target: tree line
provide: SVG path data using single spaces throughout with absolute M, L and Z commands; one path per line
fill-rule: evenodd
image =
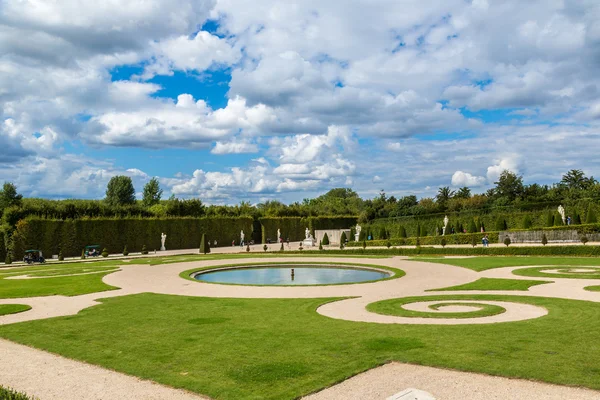
M 418 199 L 414 194 L 398 198 L 388 195 L 383 191 L 373 199 L 363 199 L 351 188 L 335 188 L 318 197 L 288 204 L 273 200 L 254 205 L 244 201 L 234 205 L 205 205 L 200 198 L 180 199 L 173 196 L 163 200 L 163 191 L 157 178 L 153 178 L 143 186 L 142 200 L 137 200 L 133 183 L 129 176 L 115 176 L 108 182 L 104 200 L 52 200 L 22 197 L 13 183 L 5 182 L 0 193 L 0 210 L 6 219 L 16 219 L 32 214 L 44 217 L 62 219 L 88 217 L 123 217 L 128 216 L 157 217 L 184 216 L 199 217 L 222 216 L 232 217 L 247 216 L 255 218 L 266 217 L 297 217 L 351 215 L 358 216 L 361 223 L 376 219 L 409 216 L 420 216 L 453 212 L 495 209 L 505 207 L 516 207 L 522 209 L 535 209 L 585 199 L 600 200 L 600 183 L 592 176 L 588 177 L 580 170 L 569 170 L 559 182 L 550 185 L 524 184 L 523 177 L 505 169 L 492 188 L 483 193 L 473 194 L 469 187 L 463 187 L 455 190 L 447 186 L 439 188 L 435 196 Z

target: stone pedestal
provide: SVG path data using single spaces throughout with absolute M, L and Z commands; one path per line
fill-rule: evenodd
M 436 400 L 432 395 L 426 392 L 419 390 L 410 388 L 412 389 L 407 389 L 402 392 L 396 394 L 387 398 L 386 400 Z
M 163 246 L 161 246 L 160 251 L 166 251 L 166 248 Z
M 355 234 L 355 241 L 358 242 L 359 240 L 360 234 L 356 233 L 358 234 Z
M 315 242 L 314 239 L 310 238 L 306 238 L 308 239 L 304 239 L 302 243 L 303 245 L 303 247 L 311 247 L 315 246 Z

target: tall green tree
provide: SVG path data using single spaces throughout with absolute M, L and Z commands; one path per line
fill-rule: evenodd
M 511 201 L 513 201 L 523 195 L 524 191 L 523 178 L 512 172 L 508 170 L 504 170 L 500 175 L 497 182 L 494 182 L 496 186 L 494 192 L 500 197 L 504 197 Z
M 113 176 L 110 180 L 107 186 L 105 201 L 109 206 L 117 206 L 130 205 L 135 203 L 135 190 L 131 178 L 127 176 Z
M 574 169 L 569 171 L 562 177 L 561 184 L 566 186 L 570 189 L 584 190 L 588 188 L 597 181 L 592 177 L 587 178 L 582 170 Z
M 454 198 L 467 199 L 471 198 L 471 189 L 465 186 L 461 188 L 455 193 Z
M 0 192 L 0 210 L 12 206 L 20 206 L 22 202 L 22 195 L 17 193 L 17 187 L 13 183 L 9 182 L 4 182 L 2 190 Z
M 160 187 L 158 179 L 154 177 L 144 186 L 143 193 L 143 202 L 144 206 L 149 207 L 159 203 L 160 202 L 163 191 Z
M 455 192 L 450 189 L 450 188 L 446 186 L 447 187 L 442 187 L 438 189 L 438 192 L 436 196 L 436 201 L 441 204 L 445 204 L 454 196 Z

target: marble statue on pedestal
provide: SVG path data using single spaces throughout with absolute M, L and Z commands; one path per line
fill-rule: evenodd
M 564 207 L 561 205 L 560 204 L 558 208 L 558 212 L 560 215 L 564 226 L 566 224 L 566 220 L 565 211 Z
M 163 233 L 161 233 L 161 251 L 165 251 L 166 250 L 165 246 L 165 242 L 167 237 L 167 235 Z

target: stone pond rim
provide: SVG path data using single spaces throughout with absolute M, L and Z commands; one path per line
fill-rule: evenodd
M 191 273 L 189 277 L 202 283 L 257 286 L 296 286 L 335 285 L 369 283 L 404 276 L 402 272 L 371 266 L 347 264 L 332 264 L 312 263 L 288 264 L 283 263 L 279 264 L 266 264 L 236 265 L 212 268 Z

